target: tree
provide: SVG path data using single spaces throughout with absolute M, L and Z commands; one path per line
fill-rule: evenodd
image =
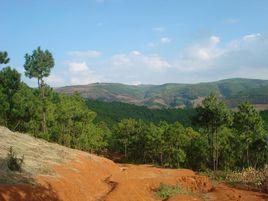
M 131 145 L 134 142 L 138 132 L 138 123 L 136 120 L 132 119 L 123 119 L 123 120 L 119 122 L 115 130 L 116 140 L 116 141 L 119 145 L 119 146 L 123 147 L 125 158 L 128 158 L 129 154 L 128 152 Z
M 206 130 L 208 134 L 208 139 L 210 146 L 211 153 L 213 164 L 213 169 L 214 171 L 218 169 L 219 160 L 219 147 L 218 140 L 219 142 L 218 135 L 219 129 L 223 126 L 228 126 L 232 124 L 233 117 L 231 112 L 229 110 L 225 105 L 223 101 L 218 101 L 218 100 L 215 94 L 211 94 L 211 95 L 205 98 L 202 103 L 203 104 L 201 107 L 197 108 L 197 111 L 196 122 L 206 129 Z
M 28 132 L 37 136 L 37 133 L 40 133 L 40 117 L 41 107 L 40 100 L 38 94 L 39 94 L 37 89 L 33 89 L 29 87 L 24 83 L 21 83 L 20 88 L 14 95 L 13 98 L 13 102 L 14 106 L 12 111 L 14 118 L 15 119 L 11 122 L 13 125 L 13 129 L 22 132 Z
M 12 112 L 14 105 L 13 97 L 19 89 L 20 87 L 21 81 L 20 74 L 14 69 L 9 68 L 11 67 L 4 67 L 0 72 L 0 98 L 2 103 L 1 104 L 5 105 L 5 108 L 3 108 L 4 114 L 2 114 L 4 119 L 5 125 L 9 127 L 8 123 L 12 123 Z
M 145 124 L 144 140 L 145 142 L 145 150 L 140 150 L 144 152 L 143 157 L 143 162 L 148 163 L 146 162 L 161 164 L 159 165 L 163 165 L 163 146 L 165 142 L 164 143 L 163 134 L 165 129 L 164 127 L 164 123 L 161 123 L 161 125 L 157 126 L 155 124 L 151 123 L 149 124 Z
M 260 135 L 263 128 L 263 122 L 261 117 L 259 113 L 255 108 L 255 107 L 248 102 L 246 102 L 241 104 L 238 106 L 238 110 L 235 114 L 234 117 L 234 126 L 240 134 L 241 139 L 243 142 L 246 152 L 246 160 L 247 166 L 251 166 L 250 159 L 250 145 L 259 138 Z
M 24 66 L 25 70 L 25 75 L 30 78 L 37 78 L 40 95 L 42 102 L 42 128 L 43 132 L 47 132 L 46 125 L 46 116 L 45 95 L 45 88 L 46 84 L 45 83 L 44 78 L 49 76 L 51 70 L 54 66 L 54 60 L 52 54 L 47 50 L 43 51 L 39 46 L 37 49 L 33 51 L 32 55 L 26 54 L 25 57 L 25 62 Z
M 4 51 L 5 52 L 0 52 L 0 64 L 5 64 L 9 63 L 10 58 L 9 60 L 8 55 L 8 53 Z

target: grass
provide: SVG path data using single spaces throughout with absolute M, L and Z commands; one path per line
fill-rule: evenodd
M 45 175 L 56 176 L 51 167 L 55 165 L 64 163 L 71 159 L 75 158 L 76 154 L 78 151 L 67 148 L 54 143 L 50 143 L 45 141 L 46 140 L 37 139 L 26 134 L 16 133 L 12 132 L 6 128 L 0 126 L 0 148 L 0 183 L 10 184 L 23 183 L 29 184 L 30 183 L 34 183 L 34 179 L 36 175 Z M 10 147 L 12 147 L 15 153 L 19 154 L 19 157 L 23 156 L 23 162 L 21 172 L 12 172 L 8 167 L 7 156 L 10 150 Z
M 201 173 L 199 174 L 204 175 L 208 177 L 212 180 L 213 186 L 217 185 L 218 183 L 223 182 L 231 186 L 232 187 L 249 190 L 260 191 L 262 190 L 262 187 L 265 180 L 265 174 L 268 170 L 268 168 L 267 167 L 263 169 L 257 170 L 251 167 L 247 168 L 246 168 L 239 171 L 214 171 L 216 172 L 210 171 Z
M 22 167 L 24 158 L 24 156 L 20 157 L 15 153 L 12 147 L 13 146 L 11 146 L 9 151 L 7 155 L 6 162 L 7 160 L 7 167 L 12 171 L 16 171 L 20 172 L 22 171 Z
M 192 194 L 192 191 L 189 190 L 182 187 L 178 185 L 169 185 L 161 183 L 160 185 L 155 191 L 156 196 L 160 198 L 165 200 L 173 196 L 178 195 L 187 195 Z

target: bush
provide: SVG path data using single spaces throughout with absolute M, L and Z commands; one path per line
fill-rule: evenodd
M 17 171 L 21 172 L 22 170 L 22 166 L 24 159 L 23 155 L 20 159 L 18 156 L 17 156 L 12 147 L 10 147 L 9 153 L 7 155 L 7 166 L 9 169 L 9 170 L 13 171 Z
M 192 193 L 186 189 L 183 188 L 177 185 L 169 185 L 161 183 L 159 187 L 156 189 L 155 190 L 156 195 L 161 198 L 165 200 L 173 196 L 180 194 L 187 194 Z
M 247 168 L 242 170 L 243 171 L 237 172 L 239 171 L 234 171 L 228 174 L 226 178 L 226 180 L 229 184 L 234 185 L 240 187 L 245 187 L 249 189 L 261 190 L 261 188 L 265 179 L 265 169 L 261 170 L 257 170 L 251 167 Z
M 268 193 L 268 165 L 266 165 L 263 172 L 264 172 L 264 176 L 265 178 L 264 179 L 262 188 L 264 188 L 262 190 L 266 193 Z

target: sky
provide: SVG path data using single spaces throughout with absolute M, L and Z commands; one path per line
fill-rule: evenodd
M 46 81 L 50 85 L 54 87 L 85 84 L 100 82 L 115 82 L 135 85 L 142 84 L 187 83 L 204 82 L 236 77 L 268 79 L 268 0 L 262 0 L 141 0 L 0 0 L 0 51 L 7 51 L 11 60 L 9 65 L 24 74 L 24 55 L 31 52 L 39 46 L 43 49 L 47 49 L 54 55 L 55 65 Z M 36 86 L 37 80 L 27 78 L 23 75 L 22 79 L 31 86 Z

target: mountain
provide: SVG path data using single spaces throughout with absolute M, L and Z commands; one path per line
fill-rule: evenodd
M 142 106 L 147 106 L 151 108 L 181 108 L 195 106 L 199 104 L 203 99 L 211 93 L 215 93 L 231 107 L 235 107 L 239 103 L 247 100 L 259 107 L 259 108 L 264 109 L 268 107 L 268 80 L 234 78 L 232 79 L 227 79 L 214 82 L 205 82 L 194 84 L 188 84 L 170 83 L 159 85 L 128 85 L 116 83 L 97 83 L 86 85 L 69 86 L 58 88 L 56 88 L 56 92 L 70 94 L 77 93 L 81 94 L 84 98 L 111 102 L 115 101 L 129 103 Z

